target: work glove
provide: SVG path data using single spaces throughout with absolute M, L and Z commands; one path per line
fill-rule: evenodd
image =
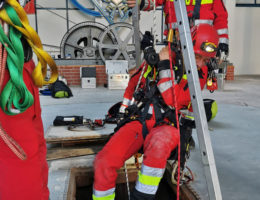
M 152 34 L 150 34 L 152 33 L 148 31 L 147 30 L 143 36 L 142 40 L 141 41 L 141 50 L 145 50 L 147 47 L 151 47 L 153 46 L 154 38 Z
M 229 50 L 229 45 L 225 43 L 220 43 L 218 47 L 218 48 L 217 52 L 216 57 L 218 57 L 222 60 L 226 60 L 227 56 L 228 58 Z

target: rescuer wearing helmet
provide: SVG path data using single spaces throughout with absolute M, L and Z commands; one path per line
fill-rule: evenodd
M 123 166 L 125 161 L 140 150 L 142 147 L 144 155 L 142 166 L 139 172 L 135 188 L 131 193 L 131 200 L 153 200 L 159 184 L 165 170 L 167 160 L 172 152 L 177 146 L 180 138 L 176 126 L 174 102 L 174 95 L 176 96 L 178 111 L 183 108 L 187 108 L 191 100 L 187 80 L 184 75 L 180 82 L 172 90 L 172 83 L 168 48 L 164 47 L 159 54 L 160 60 L 154 69 L 144 62 L 136 73 L 131 78 L 124 94 L 124 98 L 128 98 L 129 102 L 125 109 L 126 117 L 120 122 L 116 132 L 96 157 L 94 163 L 94 173 L 93 200 L 115 200 L 115 187 L 117 175 L 116 170 Z M 212 57 L 216 55 L 218 44 L 218 35 L 215 29 L 208 24 L 200 24 L 191 29 L 192 36 L 201 89 L 205 86 L 207 78 L 207 69 L 206 62 Z M 139 85 L 137 85 L 143 68 L 145 69 Z M 172 55 L 173 60 L 176 56 Z
M 214 26 L 219 36 L 219 45 L 217 55 L 217 57 L 221 57 L 221 59 L 227 57 L 229 52 L 228 26 L 228 14 L 224 4 L 222 0 L 185 0 L 186 4 L 187 11 L 191 26 L 196 25 L 202 23 L 206 23 Z M 165 23 L 165 30 L 164 34 L 167 35 L 170 28 L 177 29 L 177 27 L 174 4 L 174 0 L 156 0 L 156 6 L 164 5 Z M 149 11 L 153 9 L 153 5 L 154 0 L 139 0 L 140 6 L 140 10 Z M 136 0 L 127 0 L 129 7 L 134 7 L 136 3 Z

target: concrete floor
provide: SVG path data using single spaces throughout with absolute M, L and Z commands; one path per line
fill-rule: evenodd
M 217 91 L 212 94 L 207 91 L 203 91 L 203 98 L 212 98 L 217 100 L 219 110 L 215 119 L 209 123 L 209 128 L 222 192 L 223 200 L 237 200 L 260 199 L 260 177 L 259 173 L 260 169 L 260 119 L 260 76 L 237 76 L 234 81 L 226 81 L 222 91 Z M 50 126 L 56 115 L 83 115 L 84 117 L 93 119 L 98 118 L 103 118 L 110 106 L 117 102 L 122 100 L 124 90 L 110 90 L 101 87 L 96 89 L 90 89 L 72 88 L 74 97 L 67 99 L 55 99 L 45 96 L 41 96 L 42 116 L 45 130 Z M 197 139 L 195 135 L 196 147 L 191 153 L 191 157 L 188 164 L 195 175 L 195 181 L 192 186 L 199 192 L 203 199 L 207 199 L 207 190 L 203 172 Z

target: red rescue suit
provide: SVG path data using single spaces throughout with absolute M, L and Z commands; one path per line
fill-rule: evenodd
M 14 116 L 6 115 L 0 108 L 0 114 L 1 124 L 6 133 L 16 141 L 22 148 L 25 152 L 27 156 L 27 160 L 20 160 L 1 139 L 0 137 L 0 200 L 49 200 L 49 191 L 47 187 L 48 177 L 48 167 L 46 159 L 46 143 L 45 143 L 43 126 L 42 122 L 38 88 L 35 86 L 31 77 L 32 72 L 35 66 L 32 60 L 24 64 L 23 78 L 27 87 L 34 97 L 34 104 L 22 113 Z M 6 70 L 3 86 L 10 78 L 8 70 Z
M 114 200 L 115 196 L 115 186 L 117 175 L 116 171 L 124 165 L 124 162 L 137 152 L 143 145 L 144 154 L 142 166 L 141 170 L 138 175 L 138 178 L 134 192 L 131 195 L 131 199 L 137 200 L 146 199 L 153 199 L 164 172 L 167 160 L 169 158 L 171 151 L 175 149 L 179 140 L 179 135 L 177 129 L 170 125 L 166 124 L 154 126 L 156 122 L 153 107 L 151 110 L 152 117 L 145 121 L 149 134 L 144 139 L 142 132 L 143 126 L 140 121 L 132 121 L 127 123 L 118 130 L 96 157 L 94 164 L 95 173 L 94 177 L 93 200 Z M 169 69 L 169 60 L 159 61 L 166 68 L 158 72 L 159 80 L 157 86 L 164 101 L 168 106 L 173 106 L 174 102 L 170 70 Z M 190 97 L 187 80 L 183 79 L 174 89 L 174 91 L 177 96 L 178 105 L 180 105 L 180 108 L 188 105 L 190 101 Z M 131 102 L 134 91 L 137 84 L 143 68 L 145 67 L 144 77 L 149 67 L 143 63 L 139 70 L 131 78 L 124 94 L 124 100 L 126 99 Z M 206 66 L 199 70 L 201 87 L 202 89 L 205 85 L 207 76 L 207 68 Z M 145 78 L 142 77 L 140 87 L 145 86 Z M 127 107 L 128 105 L 123 106 Z
M 201 23 L 207 23 L 213 25 L 215 26 L 213 27 L 217 30 L 219 37 L 219 43 L 223 43 L 228 44 L 228 15 L 227 11 L 223 2 L 223 0 L 201 0 L 200 13 L 200 19 L 195 21 L 195 25 Z M 170 27 L 174 29 L 178 28 L 177 27 L 174 4 L 172 0 L 156 0 L 156 6 L 159 6 L 164 5 L 165 20 L 166 30 L 165 34 L 167 35 L 167 31 Z M 195 6 L 196 0 L 184 0 L 186 1 L 186 5 L 187 11 L 189 17 L 192 17 L 194 8 Z M 142 0 L 141 6 L 141 10 L 145 10 L 144 11 L 153 9 L 153 0 Z

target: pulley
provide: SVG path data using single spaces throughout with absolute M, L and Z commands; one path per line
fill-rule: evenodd
M 136 65 L 135 56 L 136 58 L 135 47 L 134 34 L 136 34 L 133 26 L 127 23 L 123 23 L 119 22 L 121 23 L 116 23 L 107 27 L 106 29 L 100 37 L 100 41 L 98 45 L 99 47 L 99 52 L 101 57 L 104 62 L 108 59 L 111 60 L 127 60 L 128 62 L 129 69 L 133 69 Z M 106 39 L 107 35 L 111 35 L 114 39 L 115 37 L 115 41 L 113 44 L 109 43 Z M 110 49 L 111 57 L 106 58 L 103 52 L 105 52 Z M 139 33 L 140 37 L 142 37 L 142 33 Z M 114 53 L 111 53 L 113 49 Z
M 65 35 L 64 35 L 60 45 L 61 51 L 61 55 L 63 58 L 82 59 L 101 59 L 98 47 L 98 44 L 100 40 L 100 36 L 105 30 L 105 26 L 102 24 L 96 22 L 88 21 L 87 22 L 83 22 L 76 25 L 69 29 Z M 111 35 L 107 34 L 102 37 L 102 40 L 106 43 L 112 46 L 115 42 L 115 38 Z M 112 51 L 108 49 L 109 50 L 106 50 L 102 51 L 102 57 L 105 59 L 111 56 L 114 52 L 112 49 Z

